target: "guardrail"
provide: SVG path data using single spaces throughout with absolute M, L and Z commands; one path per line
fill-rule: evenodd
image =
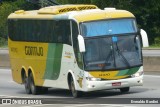
M 160 72 L 160 56 L 143 56 L 144 70 L 145 71 L 156 71 Z M 6 68 L 10 68 L 10 64 L 8 50 L 6 49 L 2 50 L 0 50 L 0 63 L 0 67 Z M 3 55 L 1 52 L 4 51 L 6 52 L 3 52 Z
M 143 59 L 144 67 L 144 71 L 159 71 L 160 73 L 160 56 L 144 56 Z

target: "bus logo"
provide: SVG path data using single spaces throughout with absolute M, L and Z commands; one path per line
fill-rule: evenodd
M 43 56 L 43 48 L 41 47 L 37 47 L 29 46 L 25 46 L 25 55 L 34 56 Z
M 110 73 L 104 73 L 106 74 L 102 73 L 104 74 L 99 74 L 100 77 L 110 76 Z

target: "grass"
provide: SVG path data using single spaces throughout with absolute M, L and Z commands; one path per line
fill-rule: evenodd
M 8 48 L 8 45 L 3 45 L 1 46 L 0 47 L 1 48 Z
M 148 47 L 150 48 L 160 48 L 160 44 L 153 44 Z

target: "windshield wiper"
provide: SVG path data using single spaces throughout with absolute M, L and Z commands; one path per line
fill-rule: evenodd
M 130 66 L 130 65 L 128 61 L 119 49 L 117 42 L 116 43 L 117 51 L 119 55 L 121 55 L 122 58 L 127 65 L 129 68 Z
M 106 65 L 107 65 L 111 55 L 112 55 L 113 51 L 113 49 L 112 45 L 110 45 L 111 49 L 110 53 L 108 55 L 105 60 L 104 65 L 102 68 L 102 70 L 104 70 Z M 109 62 L 109 64 L 110 64 L 110 63 Z

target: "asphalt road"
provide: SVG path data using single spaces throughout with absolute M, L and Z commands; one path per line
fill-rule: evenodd
M 38 107 L 36 106 L 43 107 L 89 107 L 140 107 L 142 106 L 149 107 L 152 105 L 150 104 L 115 104 L 117 103 L 109 104 L 103 104 L 106 99 L 107 101 L 113 98 L 113 100 L 117 101 L 120 100 L 124 100 L 137 98 L 141 99 L 142 98 L 148 98 L 146 99 L 153 98 L 160 98 L 160 75 L 155 74 L 155 76 L 152 72 L 152 75 L 148 74 L 147 73 L 144 77 L 144 86 L 136 87 L 132 87 L 130 91 L 130 92 L 123 94 L 118 90 L 108 90 L 85 93 L 83 97 L 78 99 L 73 99 L 71 95 L 70 91 L 66 90 L 51 88 L 48 93 L 41 95 L 27 95 L 25 92 L 24 86 L 13 82 L 11 75 L 11 70 L 9 69 L 0 69 L 0 98 L 45 98 L 45 100 L 47 100 L 46 98 L 54 98 L 52 99 L 48 99 L 52 101 L 50 102 L 55 102 L 55 104 L 37 105 L 0 105 L 0 107 L 4 107 L 2 106 L 8 107 L 12 106 L 13 107 Z M 159 104 L 155 104 L 151 106 L 154 107 L 158 107 L 160 106 Z M 96 103 L 97 101 L 97 104 L 94 104 L 92 103 Z M 102 104 L 98 104 L 99 103 L 101 103 L 102 101 Z M 58 105 L 57 103 L 58 101 Z

